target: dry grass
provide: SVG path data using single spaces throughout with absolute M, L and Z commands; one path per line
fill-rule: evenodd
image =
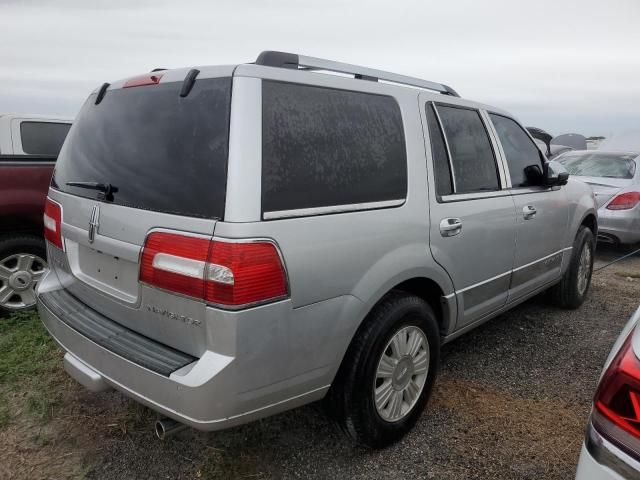
M 62 366 L 62 354 L 42 325 L 36 312 L 31 311 L 11 315 L 0 319 L 0 438 L 0 479 L 68 479 L 83 478 L 90 466 L 98 446 L 105 443 L 110 436 L 122 437 L 138 423 L 142 415 L 137 408 L 114 410 L 108 405 L 102 405 L 96 396 L 88 392 L 66 375 Z M 105 425 L 117 425 L 110 429 Z
M 473 457 L 478 467 L 485 475 L 487 471 L 495 471 L 497 478 L 507 471 L 520 469 L 524 479 L 525 472 L 530 475 L 533 466 L 539 478 L 561 478 L 566 472 L 574 469 L 580 451 L 585 425 L 585 416 L 583 411 L 558 399 L 536 400 L 516 396 L 503 391 L 490 390 L 466 381 L 444 377 L 438 381 L 433 402 L 433 408 L 445 408 L 461 419 L 465 427 L 451 443 L 459 454 Z M 488 451 L 509 451 L 509 455 L 490 458 L 484 454 Z M 474 471 L 468 471 L 468 478 L 474 477 Z M 519 462 L 504 461 L 516 457 Z

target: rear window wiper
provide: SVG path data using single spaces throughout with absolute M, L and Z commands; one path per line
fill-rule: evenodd
M 102 193 L 105 200 L 109 201 L 113 201 L 113 194 L 117 192 L 118 188 L 110 184 L 106 184 L 95 182 L 71 181 L 73 182 L 66 182 L 67 187 L 68 186 L 87 189 L 96 190 Z

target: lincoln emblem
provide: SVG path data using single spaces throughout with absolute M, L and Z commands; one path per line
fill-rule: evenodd
M 93 243 L 95 238 L 95 234 L 98 230 L 99 226 L 99 217 L 100 213 L 99 206 L 95 205 L 92 208 L 89 224 L 88 237 L 89 243 Z

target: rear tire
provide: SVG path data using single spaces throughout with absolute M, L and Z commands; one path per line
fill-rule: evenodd
M 38 282 L 42 277 L 47 267 L 46 260 L 46 249 L 44 239 L 31 235 L 0 237 L 0 312 L 13 312 L 30 308 L 36 305 L 35 289 Z
M 373 309 L 353 339 L 325 402 L 330 414 L 353 441 L 360 445 L 372 448 L 383 448 L 399 440 L 412 428 L 422 413 L 432 390 L 439 362 L 440 338 L 436 317 L 429 305 L 419 297 L 401 292 L 392 292 Z
M 582 305 L 589 290 L 593 268 L 595 249 L 595 238 L 589 227 L 581 226 L 574 241 L 569 267 L 558 284 L 551 288 L 551 295 L 555 304 L 562 308 L 571 309 L 575 309 Z

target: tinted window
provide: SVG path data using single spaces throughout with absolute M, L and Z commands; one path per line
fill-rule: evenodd
M 556 159 L 556 161 L 562 164 L 571 175 L 626 179 L 632 179 L 636 171 L 636 158 L 639 154 L 623 154 L 591 152 L 577 152 L 575 153 L 567 153 Z
M 405 199 L 407 187 L 407 164 L 402 120 L 398 104 L 392 97 L 317 87 L 269 81 L 263 81 L 263 111 L 262 204 L 264 212 Z
M 437 195 L 447 195 L 453 193 L 453 189 L 449 161 L 442 132 L 440 127 L 432 104 L 427 104 L 426 109 L 427 120 L 431 145 L 435 178 L 436 189 Z
M 499 182 L 495 159 L 489 138 L 480 116 L 476 110 L 438 105 L 437 110 L 443 125 L 450 151 L 454 173 L 455 193 L 465 193 L 495 190 L 499 189 Z
M 25 154 L 44 155 L 58 155 L 70 128 L 70 124 L 64 123 L 22 121 L 20 125 L 20 129 L 22 144 L 22 149 Z
M 542 167 L 540 155 L 538 148 L 521 127 L 516 122 L 509 118 L 493 114 L 489 114 L 497 132 L 499 139 L 504 151 L 508 165 L 511 179 L 512 186 L 515 187 L 527 186 L 528 184 L 524 169 L 529 166 L 535 165 Z
M 181 82 L 112 90 L 108 90 L 102 102 L 95 106 L 95 95 L 90 96 L 80 112 L 59 157 L 52 184 L 56 188 L 76 195 L 94 199 L 101 198 L 98 191 L 69 186 L 67 182 L 94 182 L 112 185 L 118 189 L 113 198 L 113 203 L 137 208 L 196 217 L 222 218 L 224 210 L 231 83 L 231 78 L 198 79 L 188 96 L 184 98 L 180 97 Z

